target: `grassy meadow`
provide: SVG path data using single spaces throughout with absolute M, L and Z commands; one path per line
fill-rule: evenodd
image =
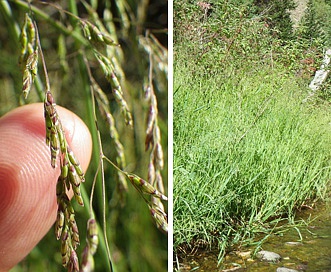
M 268 33 L 268 29 L 258 19 L 243 15 L 247 7 L 224 4 L 214 5 L 214 13 L 207 19 L 201 15 L 201 9 L 187 3 L 175 6 L 174 85 L 174 194 L 174 250 L 177 255 L 200 247 L 205 248 L 217 246 L 220 251 L 219 261 L 231 246 L 253 241 L 257 234 L 269 235 L 278 222 L 293 223 L 296 209 L 311 205 L 318 200 L 326 198 L 330 188 L 331 166 L 331 116 L 329 100 L 330 84 L 323 89 L 324 95 L 316 94 L 308 99 L 309 93 L 308 85 L 311 75 L 303 75 L 298 72 L 306 69 L 301 66 L 300 59 L 311 53 L 311 44 L 307 46 L 294 41 L 283 42 Z M 234 10 L 242 10 L 242 15 L 234 15 Z

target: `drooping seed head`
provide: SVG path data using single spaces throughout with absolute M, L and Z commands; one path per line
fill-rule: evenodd
M 146 181 L 139 177 L 133 174 L 127 174 L 127 176 L 131 182 L 140 192 L 152 195 L 156 197 L 158 197 L 163 200 L 167 200 L 167 197 L 161 193 L 159 191 Z

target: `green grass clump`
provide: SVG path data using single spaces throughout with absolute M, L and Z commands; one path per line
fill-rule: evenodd
M 174 120 L 174 226 L 175 248 L 180 245 L 201 239 L 209 243 L 218 241 L 221 246 L 227 245 L 235 235 L 250 236 L 266 227 L 270 218 L 287 215 L 291 219 L 295 210 L 310 200 L 324 197 L 327 189 L 327 184 L 331 174 L 330 159 L 331 138 L 330 115 L 325 108 L 314 107 L 303 101 L 305 95 L 289 76 L 281 79 L 279 74 L 272 74 L 261 71 L 251 77 L 229 78 L 225 81 L 220 81 L 217 76 L 210 80 L 188 78 L 189 71 L 175 66 Z

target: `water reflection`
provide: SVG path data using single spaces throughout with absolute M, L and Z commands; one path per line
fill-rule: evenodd
M 301 219 L 308 220 L 308 218 L 313 219 L 308 226 L 299 227 L 298 229 L 292 228 L 280 235 L 273 235 L 262 245 L 262 249 L 280 254 L 282 258 L 280 262 L 276 263 L 269 263 L 261 261 L 251 257 L 249 253 L 254 251 L 254 247 L 246 247 L 230 253 L 226 257 L 221 266 L 217 267 L 217 251 L 207 252 L 200 252 L 194 256 L 188 256 L 183 260 L 180 271 L 224 271 L 228 272 L 233 271 L 251 271 L 262 272 L 276 271 L 277 268 L 284 267 L 301 271 L 313 272 L 320 271 L 331 272 L 331 202 L 318 209 L 312 210 L 307 210 L 298 215 L 296 219 Z

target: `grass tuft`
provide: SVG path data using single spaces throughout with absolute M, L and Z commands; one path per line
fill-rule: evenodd
M 292 219 L 296 209 L 318 199 L 323 199 L 326 195 L 331 174 L 330 159 L 331 138 L 330 113 L 325 106 L 302 102 L 307 94 L 300 86 L 294 76 L 289 75 L 281 65 L 272 69 L 266 67 L 257 71 L 245 67 L 229 77 L 224 77 L 228 69 L 215 71 L 212 77 L 192 77 L 191 69 L 182 65 L 182 61 L 186 61 L 190 65 L 189 59 L 178 57 L 174 73 L 174 231 L 175 242 L 174 247 L 177 252 L 188 247 L 210 246 L 217 244 L 220 251 L 219 260 L 223 258 L 225 252 L 231 245 L 255 238 L 257 233 L 270 233 L 277 224 L 285 218 Z M 178 49 L 178 56 L 185 53 Z

